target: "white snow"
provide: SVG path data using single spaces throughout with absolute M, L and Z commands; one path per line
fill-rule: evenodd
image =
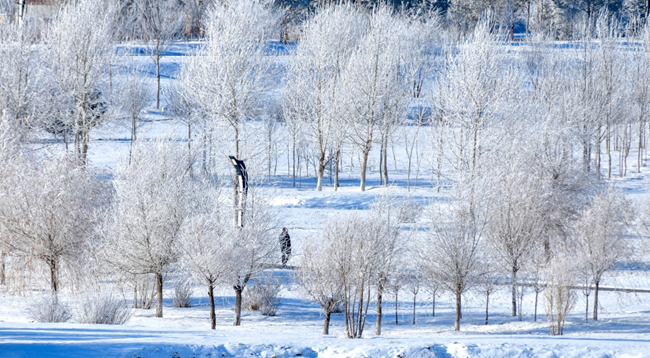
M 85 325 L 76 323 L 44 324 L 30 322 L 25 311 L 30 301 L 41 293 L 31 292 L 21 295 L 5 292 L 0 293 L 0 357 L 289 357 L 641 357 L 650 356 L 650 294 L 601 292 L 601 321 L 584 324 L 584 302 L 582 297 L 568 319 L 565 336 L 549 337 L 541 295 L 537 322 L 533 322 L 533 293 L 529 291 L 524 298 L 523 323 L 509 316 L 509 293 L 504 288 L 491 296 L 489 325 L 485 325 L 485 298 L 476 291 L 464 298 L 461 332 L 453 332 L 453 298 L 444 295 L 436 300 L 436 316 L 431 317 L 431 292 L 422 292 L 417 296 L 416 325 L 412 325 L 413 297 L 406 292 L 400 292 L 398 313 L 399 325 L 395 325 L 394 297 L 385 297 L 382 337 L 374 335 L 375 313 L 369 315 L 363 339 L 353 340 L 344 338 L 343 314 L 333 314 L 330 336 L 321 335 L 323 315 L 319 307 L 307 300 L 295 285 L 288 285 L 281 295 L 279 310 L 276 317 L 263 317 L 257 312 L 243 312 L 242 327 L 231 326 L 234 303 L 233 291 L 224 286 L 217 291 L 217 330 L 209 330 L 209 307 L 205 287 L 195 286 L 193 308 L 174 308 L 170 299 L 165 299 L 164 318 L 154 318 L 154 310 L 136 310 L 133 318 L 124 326 Z M 406 187 L 406 172 L 392 169 L 393 159 L 389 157 L 389 174 L 394 185 L 390 190 L 378 186 L 378 147 L 372 153 L 367 192 L 359 192 L 355 168 L 347 168 L 343 175 L 343 187 L 335 193 L 326 177 L 324 191 L 314 192 L 315 178 L 303 178 L 301 187 L 292 189 L 285 163 L 279 163 L 279 174 L 275 177 L 278 196 L 272 202 L 281 209 L 284 226 L 288 226 L 294 245 L 294 255 L 289 264 L 295 264 L 300 253 L 300 244 L 303 239 L 319 232 L 327 218 L 353 210 L 364 210 L 375 196 L 389 190 L 401 195 L 413 195 L 418 202 L 426 205 L 440 196 L 428 183 L 429 178 L 420 173 L 418 188 L 408 193 Z M 92 165 L 102 168 L 114 168 L 118 158 L 128 153 L 129 130 L 117 122 L 94 130 L 89 155 Z M 145 140 L 162 133 L 171 133 L 180 140 L 184 140 L 185 126 L 167 117 L 163 111 L 150 111 L 146 116 L 138 138 Z M 624 266 L 606 276 L 603 286 L 650 289 L 648 272 L 635 265 Z M 650 170 L 646 166 L 641 173 L 613 179 L 636 203 L 646 200 L 650 185 Z M 196 48 L 197 43 L 180 43 L 169 48 L 170 56 L 163 58 L 164 84 L 172 79 L 184 56 Z M 154 68 L 150 59 L 145 56 L 134 56 L 133 60 Z M 396 146 L 398 164 L 405 162 L 399 142 Z M 290 270 L 276 270 L 274 274 L 291 278 Z M 64 299 L 74 302 L 74 294 L 66 293 Z M 136 48 L 135 44 L 124 47 Z

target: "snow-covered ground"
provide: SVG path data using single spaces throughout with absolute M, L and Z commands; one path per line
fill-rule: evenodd
M 414 325 L 412 293 L 400 292 L 397 311 L 399 325 L 395 324 L 395 297 L 385 297 L 383 335 L 374 336 L 375 313 L 369 315 L 363 339 L 353 340 L 344 338 L 343 314 L 333 314 L 330 336 L 321 335 L 323 315 L 319 307 L 306 299 L 292 282 L 292 271 L 276 270 L 273 275 L 282 276 L 288 284 L 281 294 L 279 309 L 275 317 L 260 316 L 259 312 L 244 312 L 241 327 L 231 326 L 235 295 L 226 287 L 217 291 L 217 330 L 209 330 L 209 306 L 205 287 L 195 286 L 192 308 L 174 308 L 170 298 L 165 300 L 164 318 L 154 318 L 154 310 L 136 310 L 134 317 L 124 326 L 85 325 L 76 323 L 41 324 L 28 321 L 26 310 L 36 293 L 24 295 L 0 292 L 0 357 L 308 357 L 650 357 L 650 293 L 601 292 L 600 321 L 584 323 L 584 297 L 580 299 L 568 319 L 564 337 L 549 337 L 541 296 L 537 321 L 533 322 L 534 294 L 529 290 L 523 300 L 523 321 L 510 317 L 509 292 L 504 288 L 491 295 L 489 324 L 485 325 L 485 297 L 479 292 L 472 292 L 464 298 L 461 332 L 453 331 L 453 299 L 445 294 L 436 298 L 435 316 L 432 315 L 432 293 L 422 289 L 416 297 Z M 406 172 L 393 167 L 404 167 L 404 146 L 398 140 L 395 145 L 396 159 L 390 159 L 389 173 L 393 187 L 387 189 L 378 185 L 378 149 L 372 152 L 367 192 L 358 191 L 357 169 L 344 169 L 341 189 L 335 192 L 326 177 L 324 191 L 314 192 L 315 178 L 303 178 L 301 187 L 293 188 L 286 172 L 286 163 L 280 163 L 278 173 L 270 181 L 278 193 L 273 203 L 280 208 L 283 225 L 288 227 L 294 244 L 294 255 L 288 264 L 295 264 L 300 254 L 300 245 L 304 239 L 319 232 L 327 218 L 347 211 L 367 208 L 373 198 L 389 190 L 400 196 L 408 195 L 424 205 L 434 202 L 441 194 L 432 189 L 428 175 L 420 173 L 417 189 L 408 191 L 406 187 Z M 92 165 L 102 168 L 114 168 L 120 157 L 129 153 L 128 128 L 117 123 L 111 123 L 94 130 L 89 155 Z M 163 133 L 172 133 L 184 141 L 185 127 L 161 111 L 151 110 L 145 115 L 139 136 L 141 141 Z M 603 286 L 650 289 L 650 275 L 638 264 L 624 264 L 606 277 Z M 650 191 L 650 168 L 644 167 L 641 173 L 613 179 L 635 202 L 643 203 Z M 183 58 L 197 47 L 197 43 L 181 43 L 172 47 L 163 61 L 163 86 L 174 80 Z M 153 63 L 133 45 L 127 47 L 132 61 L 143 63 L 153 75 Z M 74 302 L 75 295 L 67 292 L 62 299 Z M 278 61 L 283 61 L 284 52 L 279 51 Z
M 530 293 L 524 300 L 524 315 L 522 323 L 507 315 L 509 308 L 506 290 L 496 294 L 492 300 L 489 326 L 484 324 L 484 300 L 479 294 L 466 296 L 461 332 L 453 332 L 453 310 L 451 297 L 438 297 L 435 317 L 431 316 L 430 293 L 419 293 L 416 307 L 416 324 L 412 323 L 412 295 L 401 292 L 398 313 L 399 325 L 395 325 L 394 302 L 389 299 L 384 309 L 383 336 L 374 336 L 374 315 L 370 315 L 363 339 L 353 340 L 344 338 L 344 324 L 342 314 L 334 314 L 329 337 L 321 335 L 323 317 L 318 307 L 302 298 L 295 287 L 282 292 L 280 307 L 275 317 L 265 317 L 256 312 L 244 312 L 242 327 L 231 326 L 234 297 L 226 290 L 221 291 L 217 300 L 217 330 L 209 330 L 208 302 L 202 287 L 196 287 L 193 308 L 174 308 L 170 299 L 165 300 L 165 318 L 155 318 L 153 310 L 137 310 L 135 315 L 125 326 L 86 325 L 73 323 L 57 324 L 41 324 L 29 322 L 24 314 L 29 298 L 5 296 L 0 299 L 0 357 L 283 357 L 401 357 L 458 357 L 643 357 L 650 354 L 650 308 L 647 297 L 608 292 L 602 294 L 602 310 L 599 322 L 584 324 L 583 302 L 579 302 L 569 319 L 564 337 L 550 337 L 541 306 L 537 323 L 533 321 L 533 298 Z

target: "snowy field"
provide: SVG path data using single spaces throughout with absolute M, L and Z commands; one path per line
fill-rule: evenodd
M 388 297 L 384 309 L 383 336 L 374 336 L 374 323 L 367 324 L 363 340 L 346 339 L 343 314 L 334 314 L 329 336 L 321 336 L 323 317 L 321 308 L 307 300 L 290 284 L 280 295 L 280 305 L 276 317 L 265 317 L 256 312 L 244 312 L 241 327 L 231 326 L 234 298 L 229 290 L 223 289 L 217 293 L 217 327 L 214 332 L 209 329 L 209 307 L 203 287 L 195 287 L 192 308 L 174 308 L 170 298 L 165 300 L 165 318 L 154 318 L 154 310 L 136 310 L 135 316 L 124 326 L 89 325 L 71 323 L 45 324 L 30 322 L 25 313 L 31 298 L 4 295 L 0 300 L 0 356 L 7 357 L 296 357 L 459 357 L 646 357 L 650 351 L 650 330 L 648 294 L 601 292 L 602 311 L 599 322 L 584 324 L 584 301 L 579 301 L 568 320 L 564 337 L 550 337 L 542 307 L 537 322 L 533 322 L 533 295 L 529 293 L 524 299 L 524 314 L 522 323 L 509 316 L 508 290 L 497 291 L 491 298 L 489 324 L 485 326 L 484 297 L 477 293 L 465 297 L 461 333 L 453 330 L 453 299 L 444 295 L 437 297 L 435 316 L 432 317 L 431 292 L 421 291 L 417 297 L 414 325 L 412 293 L 400 292 L 397 318 L 400 325 L 395 325 L 395 300 Z M 608 277 L 608 284 L 619 286 L 650 287 L 646 273 L 619 271 Z M 285 270 L 276 270 L 273 274 L 288 277 L 292 274 Z M 368 322 L 374 322 L 375 316 L 370 312 Z
M 282 278 L 287 284 L 280 294 L 280 305 L 276 316 L 268 317 L 254 311 L 244 311 L 241 326 L 232 327 L 234 296 L 231 289 L 222 287 L 217 290 L 217 329 L 209 330 L 209 305 L 205 286 L 195 286 L 192 308 L 175 308 L 171 301 L 171 291 L 166 293 L 164 318 L 154 318 L 154 310 L 136 310 L 133 318 L 123 326 L 86 325 L 74 323 L 40 324 L 29 321 L 26 308 L 39 291 L 21 295 L 0 291 L 0 357 L 272 357 L 552 357 L 650 357 L 650 293 L 601 292 L 601 309 L 599 322 L 584 323 L 584 296 L 580 295 L 577 304 L 568 318 L 564 337 L 550 337 L 542 301 L 539 305 L 537 321 L 534 321 L 534 293 L 529 289 L 523 300 L 523 321 L 510 316 L 510 292 L 504 286 L 490 297 L 489 325 L 485 325 L 485 296 L 474 290 L 464 298 L 461 332 L 454 332 L 454 299 L 448 294 L 437 294 L 433 316 L 432 293 L 423 287 L 415 297 L 406 290 L 400 291 L 396 308 L 394 295 L 385 298 L 382 336 L 374 336 L 374 305 L 370 307 L 363 339 L 346 339 L 343 314 L 333 314 L 329 337 L 321 335 L 324 316 L 319 306 L 309 301 L 293 283 L 293 270 L 274 269 L 273 275 Z M 391 187 L 387 189 L 379 185 L 378 163 L 380 150 L 376 147 L 371 154 L 367 192 L 359 192 L 358 168 L 345 167 L 342 174 L 342 189 L 334 191 L 326 174 L 323 192 L 313 191 L 316 183 L 313 173 L 303 175 L 300 188 L 292 188 L 286 162 L 280 161 L 277 172 L 266 185 L 275 187 L 277 196 L 273 202 L 279 209 L 294 244 L 294 253 L 288 265 L 295 265 L 300 257 L 302 241 L 321 231 L 327 218 L 353 210 L 365 210 L 374 198 L 388 191 L 398 196 L 412 196 L 419 204 L 429 205 L 445 194 L 434 191 L 428 171 L 419 174 L 417 187 L 407 190 L 406 170 L 395 170 L 405 166 L 404 146 L 399 137 L 389 151 L 389 172 Z M 91 165 L 110 171 L 129 151 L 129 129 L 117 122 L 93 130 L 89 154 Z M 184 142 L 185 126 L 161 111 L 150 108 L 142 120 L 139 141 L 170 133 Z M 650 289 L 650 275 L 641 266 L 630 262 L 607 274 L 602 286 L 642 289 Z M 641 174 L 631 173 L 619 179 L 615 168 L 613 181 L 638 204 L 649 200 L 650 184 L 650 167 L 644 167 Z M 164 88 L 174 81 L 184 56 L 196 48 L 197 43 L 179 43 L 171 48 L 162 62 Z M 152 85 L 155 80 L 153 63 L 134 46 L 129 46 L 129 60 L 147 66 Z M 62 295 L 63 300 L 74 300 L 75 294 L 67 292 Z M 61 143 L 48 146 L 51 151 L 62 150 Z M 281 52 L 276 58 L 280 64 L 286 60 Z M 637 158 L 633 150 L 629 158 Z

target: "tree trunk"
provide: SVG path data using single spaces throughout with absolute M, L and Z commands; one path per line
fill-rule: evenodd
M 377 315 L 376 320 L 375 335 L 379 336 L 380 334 L 381 336 L 382 313 L 383 291 L 383 287 L 378 287 L 376 307 L 377 312 L 376 313 Z
M 316 191 L 322 191 L 323 180 L 325 169 L 325 153 L 320 152 L 318 160 L 317 177 L 317 186 Z
M 516 286 L 517 288 L 516 280 L 517 270 L 514 266 L 512 269 L 512 289 L 511 287 L 512 293 L 512 317 L 518 316 L 517 315 L 517 299 Z
M 414 293 L 413 300 L 413 313 L 412 324 L 415 325 L 416 323 L 416 299 L 417 295 L 415 294 Z
M 56 260 L 52 258 L 49 262 L 50 271 L 51 279 L 51 289 L 54 294 L 58 291 L 58 284 L 57 269 Z
M 369 152 L 369 148 L 366 147 L 363 151 L 362 154 L 362 163 L 361 172 L 360 185 L 360 189 L 361 191 L 365 191 L 366 187 L 366 175 L 368 158 Z
M 602 139 L 601 126 L 599 125 L 597 133 L 596 142 L 595 144 L 596 148 L 596 170 L 597 180 L 601 180 L 601 145 Z M 611 166 L 611 162 L 609 165 Z
M 66 152 L 70 151 L 69 150 L 68 130 L 65 127 L 63 130 L 63 135 L 65 147 Z
M 214 293 L 214 289 L 213 284 L 214 283 L 210 282 L 208 288 L 208 293 L 210 305 L 210 315 L 211 329 L 214 330 L 216 329 L 216 319 L 215 308 Z
M 611 171 L 612 165 L 611 148 L 611 136 L 609 120 L 608 118 L 606 125 L 606 148 L 608 159 L 608 180 L 611 180 Z
M 0 255 L 0 285 L 6 285 L 6 257 L 7 255 L 4 249 Z
M 156 277 L 157 299 L 157 303 L 155 316 L 158 317 L 162 318 L 163 316 L 163 277 L 162 273 L 156 273 Z
M 85 166 L 87 162 L 88 144 L 89 140 L 89 136 L 88 129 L 83 127 L 82 132 L 82 140 L 81 161 L 84 166 Z
M 156 69 L 157 86 L 156 93 L 156 109 L 159 109 L 160 99 L 160 86 L 161 82 L 160 73 L 160 49 L 158 48 L 157 47 L 156 52 L 157 50 L 155 63 Z
M 190 169 L 190 173 L 192 172 L 193 160 L 192 161 L 191 148 L 191 123 L 188 118 L 188 125 L 187 123 L 188 129 L 188 154 L 188 168 Z
M 398 296 L 399 290 L 396 290 L 395 293 L 395 324 L 398 325 Z
M 74 137 L 73 142 L 74 150 L 76 157 L 76 158 L 80 158 L 81 153 L 80 144 L 80 134 L 79 125 L 75 122 L 74 129 L 74 134 L 73 132 Z
M 589 302 L 588 298 L 589 296 L 587 293 L 585 296 L 586 300 L 585 309 L 585 323 L 588 323 L 588 314 Z M 588 286 L 585 290 L 589 290 Z M 589 291 L 584 291 L 587 292 Z
M 637 153 L 636 166 L 636 170 L 637 174 L 642 172 L 641 171 L 641 158 L 643 158 L 643 151 L 642 153 L 643 145 L 643 128 L 644 130 L 643 120 L 639 120 L 639 150 Z
M 361 285 L 360 289 L 358 309 L 358 314 L 357 314 L 355 326 L 353 330 L 353 335 L 355 335 L 351 338 L 361 338 L 361 323 L 363 319 L 364 296 L 365 288 L 365 280 Z
M 234 219 L 234 228 L 241 228 L 243 225 L 243 221 L 242 202 L 240 202 L 240 197 L 238 192 L 240 184 L 239 183 L 239 177 L 235 170 L 233 180 L 233 197 Z
M 386 135 L 385 142 L 383 148 L 383 154 L 384 160 L 383 164 L 384 180 L 384 184 L 387 188 L 389 184 L 387 164 L 387 150 L 388 142 L 388 138 Z
M 294 134 L 293 138 L 292 149 L 292 187 L 296 188 L 296 139 Z
M 325 313 L 325 317 L 323 329 L 323 335 L 329 335 L 329 327 L 330 323 L 331 313 L 330 311 L 326 311 Z
M 129 162 L 130 164 L 131 160 L 133 149 L 134 144 L 137 138 L 136 127 L 136 118 L 134 115 L 132 118 L 131 138 L 131 139 L 129 155 Z
M 598 301 L 599 285 L 599 281 L 601 280 L 597 279 L 599 280 L 595 280 L 594 295 L 593 318 L 594 322 L 598 320 Z
M 589 140 L 584 140 L 583 143 L 583 164 L 585 172 L 590 172 L 590 159 L 591 155 L 590 150 L 590 145 Z
M 485 325 L 488 325 L 489 307 L 489 298 L 490 292 L 488 291 L 486 291 L 486 303 L 485 320 Z
M 336 192 L 340 185 L 339 180 L 339 175 L 340 155 L 340 150 L 341 149 L 337 150 L 335 158 L 335 169 L 334 188 Z
M 407 152 L 407 158 L 408 162 L 407 163 L 407 190 L 410 191 L 410 179 L 411 175 L 412 157 L 412 150 L 411 152 Z
M 456 331 L 460 331 L 460 327 L 461 309 L 461 295 L 460 293 L 456 293 L 456 306 L 455 315 L 454 330 Z
M 241 322 L 241 315 L 242 299 L 242 295 L 243 287 L 239 286 L 234 286 L 235 294 L 236 292 L 235 313 L 234 321 L 233 325 L 236 326 L 240 326 Z
M 521 290 L 519 296 L 518 315 L 518 319 L 519 321 L 523 321 L 523 298 L 525 291 L 525 286 L 521 286 Z
M 81 124 L 82 122 L 81 129 L 81 147 L 80 154 L 81 161 L 84 166 L 86 165 L 86 161 L 88 146 L 88 130 L 89 125 L 88 120 L 87 105 L 88 101 L 86 95 L 84 94 L 81 100 Z
M 383 138 L 382 138 L 380 150 L 379 172 L 380 176 L 380 185 L 383 185 L 384 183 L 383 178 L 383 174 L 382 170 L 384 161 L 384 152 L 383 148 L 384 144 Z
M 530 5 L 531 1 L 529 0 L 527 2 L 527 15 L 526 22 L 525 37 L 528 38 L 529 29 L 530 17 Z
M 432 317 L 435 317 L 435 313 L 436 299 L 436 293 L 434 290 L 432 297 Z
M 441 185 L 441 181 L 442 161 L 444 153 L 444 143 L 442 129 L 442 124 L 441 120 L 437 128 L 438 128 L 438 142 L 437 165 L 437 170 L 436 177 L 437 175 L 436 187 L 436 191 L 440 193 Z
M 535 295 L 534 312 L 534 322 L 536 322 L 537 318 L 537 314 L 538 298 L 538 294 L 539 294 L 538 290 L 535 290 Z

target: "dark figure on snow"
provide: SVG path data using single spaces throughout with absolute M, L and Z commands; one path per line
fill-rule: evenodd
M 281 258 L 282 266 L 285 267 L 290 257 L 291 253 L 291 245 L 290 236 L 286 227 L 284 227 L 279 237 L 281 249 Z

